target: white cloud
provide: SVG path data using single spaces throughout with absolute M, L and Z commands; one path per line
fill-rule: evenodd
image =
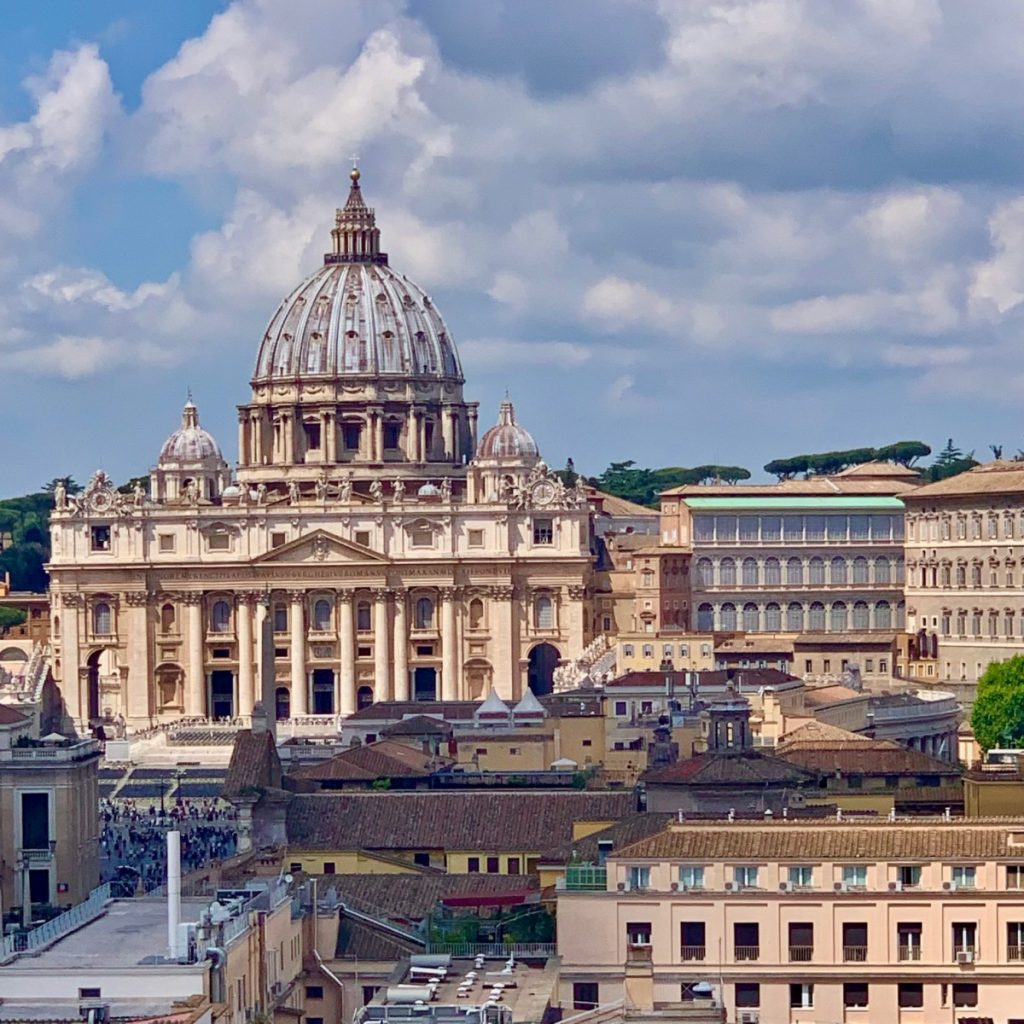
M 995 208 L 989 221 L 989 229 L 994 255 L 974 268 L 970 288 L 970 302 L 972 310 L 979 315 L 998 318 L 1019 306 L 1024 299 L 1024 197 L 1019 197 Z
M 551 366 L 566 368 L 578 367 L 590 362 L 595 356 L 595 349 L 585 345 L 560 341 L 529 342 L 497 338 L 472 338 L 460 343 L 459 348 L 465 364 L 482 369 L 497 367 L 507 367 L 527 371 L 530 367 Z

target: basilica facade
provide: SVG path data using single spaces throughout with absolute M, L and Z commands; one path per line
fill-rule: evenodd
M 82 495 L 55 494 L 51 559 L 52 667 L 69 715 L 82 727 L 106 718 L 138 728 L 187 716 L 218 719 L 248 716 L 257 700 L 271 701 L 277 718 L 345 715 L 374 700 L 481 698 L 492 688 L 505 699 L 550 689 L 555 667 L 581 653 L 590 638 L 591 519 L 586 494 L 551 475 L 509 401 L 502 402 L 495 424 L 478 438 L 478 408 L 464 399 L 462 366 L 451 334 L 428 294 L 389 266 L 373 211 L 364 202 L 356 168 L 346 204 L 337 213 L 325 262 L 282 302 L 259 342 L 249 402 L 239 407 L 238 464 L 233 473 L 190 399 L 151 472 L 150 486 L 124 495 L 99 471 Z

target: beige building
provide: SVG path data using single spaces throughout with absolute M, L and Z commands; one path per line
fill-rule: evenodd
M 165 441 L 146 494 L 121 495 L 101 471 L 78 499 L 57 491 L 52 526 L 53 669 L 70 716 L 80 725 L 121 717 L 136 729 L 180 717 L 245 718 L 262 692 L 280 719 L 346 715 L 375 700 L 480 698 L 493 687 L 505 698 L 550 691 L 555 666 L 582 653 L 589 637 L 590 515 L 584 487 L 567 488 L 549 472 L 509 401 L 502 403 L 497 423 L 477 441 L 477 406 L 463 398 L 463 372 L 451 334 L 427 294 L 391 268 L 380 249 L 374 211 L 364 204 L 355 169 L 348 201 L 338 212 L 325 264 L 299 285 L 277 309 L 259 343 L 249 402 L 239 408 L 239 458 L 236 480 L 189 400 L 180 427 Z
M 900 1024 L 971 1020 L 1019 1021 L 1024 983 L 1024 821 L 890 820 L 673 823 L 664 832 L 612 852 L 604 868 L 569 870 L 558 894 L 562 1004 L 585 992 L 603 1002 L 617 998 L 633 962 L 641 959 L 652 966 L 654 1003 L 677 1001 L 698 982 L 712 987 L 725 1003 L 731 1022 L 789 1022 L 853 1021 Z
M 917 490 L 905 497 L 907 508 L 907 627 L 910 632 L 921 633 L 936 647 L 940 679 L 975 683 L 991 661 L 1002 661 L 1019 652 L 1024 641 L 1024 567 L 1021 544 L 1024 533 L 1024 464 L 999 460 Z

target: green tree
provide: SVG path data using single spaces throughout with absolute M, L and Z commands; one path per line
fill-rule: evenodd
M 966 454 L 955 445 L 951 437 L 947 442 L 928 471 L 928 479 L 933 482 L 949 478 L 964 472 L 978 465 L 973 451 Z
M 1024 744 L 1024 656 L 1017 655 L 1007 661 L 990 664 L 979 680 L 971 718 L 971 725 L 976 739 L 983 750 L 1001 747 L 1018 747 Z
M 63 483 L 67 494 L 72 495 L 80 493 L 83 489 L 82 486 L 75 481 L 71 475 L 55 478 L 43 485 L 42 492 L 49 495 L 53 494 L 58 483 Z
M 931 454 L 932 450 L 928 445 L 920 441 L 899 441 L 876 450 L 876 458 L 885 461 L 890 461 L 911 469 L 916 461 Z
M 23 610 L 4 606 L 0 606 L 0 635 L 9 628 L 21 625 L 26 621 L 26 615 Z

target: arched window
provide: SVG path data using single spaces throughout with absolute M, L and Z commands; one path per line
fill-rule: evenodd
M 838 632 L 846 631 L 848 623 L 848 613 L 846 604 L 842 602 L 836 602 L 832 604 L 831 613 L 831 631 Z
M 474 598 L 469 602 L 468 616 L 470 629 L 477 630 L 483 628 L 484 618 L 484 606 L 483 601 L 479 598 Z
M 698 579 L 702 586 L 708 587 L 712 586 L 714 582 L 713 571 L 713 565 L 710 559 L 703 558 L 698 561 L 697 570 Z
M 781 609 L 779 605 L 773 602 L 768 604 L 765 609 L 765 630 L 769 632 L 778 632 L 781 628 Z
M 176 616 L 174 606 L 169 603 L 162 605 L 160 612 L 160 624 L 162 633 L 168 634 L 174 631 Z
M 724 631 L 735 631 L 737 619 L 735 605 L 731 603 L 726 603 L 721 606 L 720 613 L 720 629 Z
M 700 631 L 711 631 L 714 627 L 714 611 L 712 605 L 704 603 L 698 607 L 697 616 L 697 629 Z
M 951 571 L 949 566 L 943 566 L 941 570 L 940 578 L 942 587 L 949 587 L 951 582 Z
M 759 630 L 760 626 L 760 615 L 758 606 L 753 603 L 746 603 L 743 609 L 743 630 L 749 632 L 755 632 Z
M 972 566 L 971 575 L 971 587 L 981 587 L 982 571 L 980 565 L 976 564 Z
M 744 558 L 742 565 L 742 581 L 744 585 L 757 585 L 759 581 L 759 568 L 755 559 L 751 558 Z
M 415 603 L 414 620 L 414 628 L 423 630 L 432 628 L 434 616 L 434 603 L 432 599 L 424 596 L 417 599 Z
M 285 633 L 288 629 L 288 607 L 283 603 L 274 604 L 273 611 L 273 627 L 275 633 Z
M 906 609 L 905 602 L 900 601 L 896 607 L 896 616 L 895 627 L 898 629 L 905 629 Z
M 535 600 L 534 610 L 535 622 L 535 627 L 539 629 L 550 629 L 554 628 L 554 606 L 551 597 L 547 595 L 539 595 Z
M 786 617 L 786 625 L 787 631 L 797 632 L 803 630 L 804 611 L 801 603 L 793 602 L 788 605 Z
M 211 631 L 217 633 L 225 633 L 230 630 L 231 616 L 231 611 L 230 606 L 227 601 L 219 600 L 213 604 L 211 611 Z
M 820 585 L 825 583 L 825 573 L 823 560 L 816 556 L 810 559 L 809 568 L 809 583 L 813 585 Z
M 859 601 L 854 604 L 853 611 L 852 622 L 854 630 L 869 630 L 870 622 L 869 608 L 866 602 Z
M 319 599 L 314 602 L 313 617 L 313 627 L 315 631 L 325 632 L 331 630 L 332 614 L 331 603 L 325 599 Z
M 879 556 L 875 561 L 875 583 L 889 584 L 891 581 L 891 571 L 890 560 L 885 556 Z
M 881 601 L 875 604 L 875 629 L 890 629 L 892 622 L 891 607 L 887 601 Z
M 765 563 L 764 568 L 764 578 L 766 585 L 773 586 L 780 586 L 782 581 L 781 574 L 781 564 L 777 558 L 768 558 Z
M 843 584 L 847 583 L 847 565 L 845 559 L 837 556 L 831 560 L 830 567 L 831 584 Z
M 853 574 L 852 579 L 854 584 L 865 584 L 869 582 L 869 572 L 867 559 L 862 556 L 859 556 L 854 559 L 853 566 Z
M 736 583 L 736 567 L 733 558 L 725 558 L 721 560 L 719 568 L 719 576 L 720 584 L 724 586 L 734 586 Z
M 357 693 L 357 709 L 362 709 L 369 706 L 373 703 L 373 688 L 367 685 L 363 685 L 358 688 Z
M 966 568 L 962 565 L 958 565 L 956 571 L 956 586 L 962 588 L 966 586 Z
M 801 559 L 793 557 L 787 560 L 786 580 L 787 584 L 803 585 L 803 564 Z
M 812 631 L 824 631 L 826 618 L 825 611 L 825 606 L 820 602 L 815 602 L 811 604 L 809 612 L 809 629 Z
M 357 602 L 356 609 L 356 627 L 358 632 L 369 632 L 371 629 L 371 606 L 369 601 L 364 600 Z
M 99 601 L 93 607 L 93 630 L 96 635 L 106 636 L 112 634 L 112 618 L 111 607 L 109 603 L 105 601 Z

